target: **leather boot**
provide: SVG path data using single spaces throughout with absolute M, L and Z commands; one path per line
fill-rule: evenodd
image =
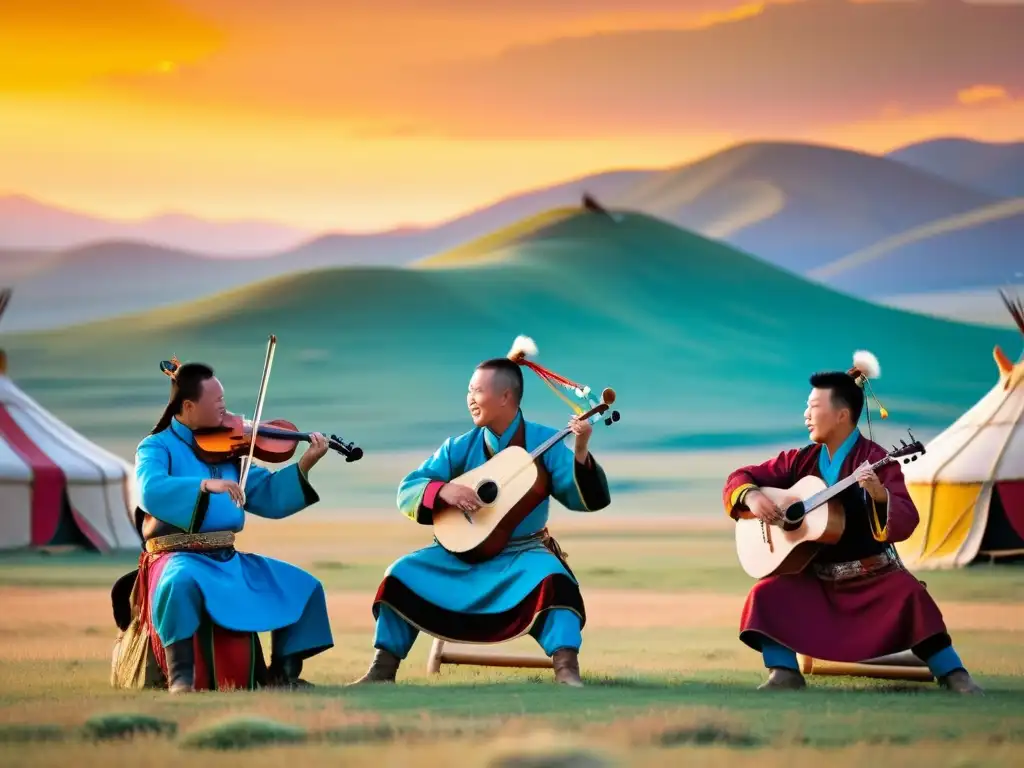
M 556 682 L 573 687 L 584 687 L 579 673 L 578 652 L 574 649 L 565 648 L 555 652 L 552 657 L 555 678 Z
M 976 683 L 965 669 L 957 669 L 939 680 L 939 685 L 953 692 L 963 694 L 971 694 L 984 695 L 983 689 Z
M 194 688 L 194 647 L 192 637 L 170 644 L 164 648 L 167 667 L 167 679 L 169 692 L 173 694 L 192 692 Z
M 382 649 L 377 649 L 372 662 L 366 674 L 362 677 L 347 685 L 351 686 L 372 683 L 395 683 L 397 673 L 401 660 L 390 652 Z
M 770 669 L 768 680 L 759 686 L 757 690 L 799 690 L 806 687 L 806 682 L 804 677 L 799 671 L 782 667 L 774 667 Z
M 299 678 L 303 665 L 303 659 L 295 654 L 281 657 L 273 657 L 267 673 L 267 687 L 292 689 L 303 688 L 313 688 L 313 684 Z

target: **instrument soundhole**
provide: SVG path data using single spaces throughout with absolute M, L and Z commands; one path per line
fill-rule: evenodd
M 496 499 L 498 494 L 498 485 L 493 481 L 488 480 L 481 483 L 476 490 L 477 494 L 483 503 L 489 505 L 493 503 Z

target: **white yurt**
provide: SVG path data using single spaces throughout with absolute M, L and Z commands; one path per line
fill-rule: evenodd
M 999 377 L 995 384 L 974 406 L 925 446 L 926 454 L 903 468 L 908 490 L 920 514 L 920 524 L 912 536 L 896 546 L 902 559 L 914 570 L 963 567 L 977 560 L 1015 559 L 1024 556 L 1024 354 L 1014 364 L 997 345 L 993 351 Z M 1003 300 L 1024 335 L 1024 305 L 1004 294 Z
M 6 353 L 0 349 L 0 550 L 73 546 L 105 552 L 124 550 L 141 551 L 141 540 L 132 522 L 137 499 L 133 467 L 122 459 L 93 443 L 54 416 L 21 390 L 8 374 Z M 9 297 L 9 291 L 0 292 L 0 314 Z

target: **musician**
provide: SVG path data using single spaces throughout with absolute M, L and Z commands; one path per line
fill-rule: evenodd
M 529 633 L 553 661 L 555 681 L 575 687 L 581 686 L 578 658 L 586 615 L 579 585 L 557 544 L 548 533 L 549 495 L 573 511 L 592 512 L 610 505 L 610 493 L 604 471 L 588 449 L 593 426 L 575 416 L 568 421 L 575 439 L 572 450 L 563 441 L 544 453 L 537 462 L 546 481 L 542 499 L 514 531 L 507 548 L 495 557 L 477 564 L 467 564 L 436 542 L 401 558 L 389 567 L 371 606 L 376 620 L 375 655 L 367 673 L 353 684 L 394 682 L 400 661 L 406 657 L 420 630 L 447 640 L 475 643 L 498 643 Z M 432 511 L 449 504 L 471 514 L 483 505 L 476 492 L 448 481 L 480 466 L 498 452 L 512 445 L 531 451 L 560 430 L 526 420 L 521 409 L 524 385 L 522 365 L 528 366 L 554 388 L 554 382 L 573 384 L 525 358 L 537 351 L 528 337 L 519 337 L 508 356 L 479 363 L 469 382 L 467 405 L 474 427 L 461 435 L 447 438 L 437 451 L 400 482 L 397 498 L 399 511 L 422 525 L 432 525 Z
M 142 502 L 136 518 L 145 543 L 134 598 L 149 607 L 154 651 L 165 656 L 167 683 L 171 694 L 193 690 L 196 659 L 193 640 L 202 623 L 241 633 L 272 632 L 272 659 L 268 669 L 259 652 L 245 658 L 254 668 L 241 671 L 242 680 L 258 678 L 257 669 L 263 672 L 268 686 L 303 687 L 310 685 L 299 677 L 304 660 L 333 646 L 323 586 L 315 577 L 288 563 L 254 554 L 238 552 L 234 547 L 235 534 L 243 529 L 246 511 L 264 518 L 284 519 L 320 500 L 308 480 L 308 472 L 325 455 L 328 445 L 323 435 L 313 433 L 310 446 L 297 462 L 275 472 L 252 464 L 245 484 L 244 509 L 238 504 L 241 499 L 239 461 L 209 465 L 195 454 L 193 430 L 219 426 L 225 413 L 224 389 L 211 368 L 198 362 L 178 366 L 176 360 L 161 366 L 172 379 L 170 399 L 155 429 L 137 446 L 136 476 Z M 229 657 L 233 646 L 213 632 L 212 663 L 221 673 L 239 661 Z
M 806 475 L 815 475 L 830 486 L 855 472 L 859 481 L 838 497 L 846 514 L 843 536 L 832 545 L 822 545 L 811 565 L 799 574 L 770 576 L 757 582 L 749 594 L 741 618 L 740 640 L 763 655 L 765 667 L 770 670 L 764 689 L 796 689 L 806 687 L 795 654 L 834 661 L 855 662 L 909 650 L 925 661 L 942 687 L 961 693 L 981 693 L 954 649 L 940 611 L 923 584 L 906 570 L 892 545 L 909 537 L 919 522 L 918 512 L 907 490 L 898 461 L 873 472 L 869 467 L 887 454 L 886 450 L 860 433 L 858 423 L 865 405 L 863 386 L 880 372 L 873 354 L 858 351 L 853 369 L 813 374 L 804 418 L 812 442 L 803 448 L 787 450 L 765 463 L 739 468 L 727 478 L 723 496 L 726 512 L 735 519 L 751 515 L 771 525 L 782 519 L 782 514 L 758 487 L 788 488 Z

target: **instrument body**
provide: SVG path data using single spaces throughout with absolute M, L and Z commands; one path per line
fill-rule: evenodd
M 766 524 L 745 510 L 735 524 L 735 540 L 738 559 L 745 572 L 753 578 L 761 579 L 769 576 L 799 573 L 805 569 L 823 545 L 833 544 L 839 540 L 845 528 L 845 513 L 839 495 L 857 483 L 855 472 L 830 487 L 819 477 L 810 474 L 786 489 L 767 487 L 758 488 L 780 509 L 785 511 L 783 520 L 774 524 Z M 908 444 L 902 440 L 903 447 L 895 448 L 869 467 L 874 471 L 901 458 L 908 464 L 925 453 L 925 448 L 918 440 Z
M 749 513 L 737 520 L 735 534 L 737 553 L 742 567 L 748 575 L 758 578 L 774 575 L 798 573 L 808 565 L 817 553 L 820 545 L 833 544 L 839 540 L 845 528 L 845 515 L 841 502 L 834 497 L 814 514 L 806 516 L 798 527 L 787 531 L 786 526 L 766 525 Z M 765 487 L 760 489 L 779 509 L 787 509 L 806 501 L 827 488 L 823 480 L 810 474 L 787 489 Z
M 461 485 L 474 490 L 485 504 L 472 514 L 471 524 L 460 509 L 447 506 L 433 513 L 434 536 L 444 548 L 467 562 L 481 562 L 497 555 L 507 544 L 514 530 L 544 498 L 546 483 L 537 459 L 522 447 L 509 445 L 482 465 L 452 480 L 452 484 Z M 499 485 L 496 478 L 510 478 Z
M 227 413 L 219 427 L 194 431 L 195 452 L 206 462 L 215 463 L 243 457 L 249 454 L 253 436 L 252 423 L 233 413 Z M 294 456 L 299 441 L 310 442 L 310 433 L 298 431 L 296 425 L 284 419 L 262 420 L 256 432 L 255 447 L 251 457 L 267 463 L 279 463 L 289 460 Z M 346 444 L 333 434 L 328 442 L 330 448 L 346 456 L 348 463 L 362 458 L 362 450 L 350 443 Z
M 519 446 L 510 446 L 497 453 L 482 465 L 451 480 L 450 484 L 465 486 L 475 491 L 483 505 L 470 515 L 456 507 L 444 505 L 433 512 L 434 536 L 442 547 L 466 562 L 475 563 L 485 561 L 499 554 L 507 545 L 515 529 L 548 494 L 547 472 L 540 460 L 545 453 L 564 439 L 572 431 L 565 427 L 531 452 Z M 602 402 L 578 418 L 585 420 L 604 414 L 615 400 L 615 392 L 608 387 L 602 393 Z M 618 421 L 620 417 L 616 410 L 605 422 Z

